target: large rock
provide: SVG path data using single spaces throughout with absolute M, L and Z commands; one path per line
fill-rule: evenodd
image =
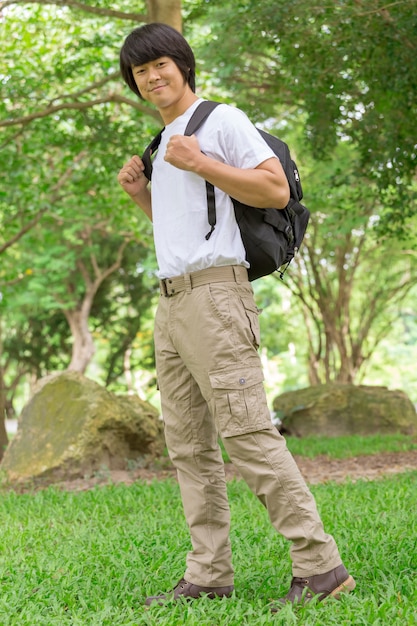
M 135 396 L 117 396 L 91 380 L 75 372 L 67 372 L 44 380 L 21 413 L 17 433 L 7 449 L 1 466 L 12 480 L 40 477 L 59 479 L 75 478 L 103 469 L 128 469 L 134 464 L 145 464 L 148 459 L 162 452 L 164 446 L 163 427 L 156 409 Z
M 400 433 L 405 434 L 413 434 L 417 432 L 417 413 L 411 401 L 403 391 L 374 386 L 360 386 L 337 384 L 324 384 L 310 387 L 282 394 L 274 399 L 273 408 L 282 422 L 282 429 L 285 433 L 299 437 L 322 434 L 330 437 L 355 434 L 363 435 Z

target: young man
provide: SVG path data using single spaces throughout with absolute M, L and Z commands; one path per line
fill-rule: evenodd
M 156 361 L 166 439 L 170 457 L 177 470 L 185 514 L 191 535 L 192 549 L 188 554 L 184 576 L 172 591 L 145 599 L 147 604 L 180 597 L 198 598 L 202 592 L 212 597 L 229 596 L 233 590 L 233 572 L 229 537 L 230 519 L 224 468 L 218 441 L 219 434 L 232 461 L 268 512 L 273 526 L 292 543 L 293 578 L 290 589 L 281 602 L 305 601 L 315 595 L 321 598 L 354 589 L 355 583 L 342 563 L 335 541 L 325 533 L 314 501 L 283 439 L 271 422 L 263 386 L 263 375 L 258 351 L 259 339 L 258 311 L 247 275 L 247 263 L 230 196 L 250 206 L 284 208 L 289 200 L 289 187 L 280 163 L 243 112 L 226 105 L 218 105 L 195 136 L 183 136 L 186 125 L 201 100 L 195 94 L 195 63 L 193 52 L 181 34 L 167 25 L 155 23 L 136 28 L 126 39 L 120 53 L 121 74 L 132 91 L 158 109 L 166 127 L 153 165 L 152 188 L 150 192 L 141 159 L 134 155 L 118 174 L 118 182 L 153 222 L 161 295 L 155 319 Z M 208 240 L 206 180 L 216 187 L 217 225 Z

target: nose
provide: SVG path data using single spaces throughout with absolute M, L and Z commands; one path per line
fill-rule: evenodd
M 156 67 L 150 67 L 149 69 L 148 78 L 150 81 L 154 81 L 160 78 L 160 76 L 159 69 Z

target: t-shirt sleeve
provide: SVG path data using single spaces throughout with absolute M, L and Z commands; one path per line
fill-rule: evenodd
M 211 155 L 216 158 L 220 158 L 225 162 L 233 166 L 243 169 L 251 169 L 255 168 L 268 159 L 275 157 L 278 158 L 273 151 L 264 140 L 259 132 L 243 111 L 229 105 L 221 104 L 210 115 L 210 122 L 211 132 L 217 133 L 217 144 L 219 151 L 219 155 Z

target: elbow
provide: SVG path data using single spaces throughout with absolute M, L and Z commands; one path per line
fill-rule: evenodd
M 278 209 L 282 209 L 286 208 L 290 200 L 290 189 L 288 181 L 286 176 L 279 187 L 279 203 L 277 206 Z
M 272 202 L 268 205 L 273 207 L 277 209 L 282 209 L 286 208 L 289 202 L 290 198 L 290 190 L 287 181 L 285 181 L 285 184 L 278 185 L 271 199 Z
M 288 204 L 290 199 L 290 195 L 289 190 L 283 190 L 281 189 L 268 196 L 264 195 L 261 202 L 253 205 L 259 208 L 274 208 L 280 210 L 286 208 Z
M 279 160 L 274 158 L 268 160 L 257 169 L 261 170 L 263 177 L 261 183 L 262 187 L 258 190 L 263 194 L 262 205 L 258 208 L 269 208 L 284 209 L 288 205 L 290 198 L 290 187 L 285 173 Z
M 270 189 L 271 195 L 269 207 L 272 207 L 281 210 L 286 208 L 290 200 L 290 189 L 288 180 L 280 163 L 278 161 L 278 171 L 273 171 L 273 177 L 270 181 L 271 185 Z
M 289 202 L 290 198 L 290 195 L 289 186 L 288 189 L 281 192 L 276 208 L 278 209 L 282 209 L 286 208 Z

